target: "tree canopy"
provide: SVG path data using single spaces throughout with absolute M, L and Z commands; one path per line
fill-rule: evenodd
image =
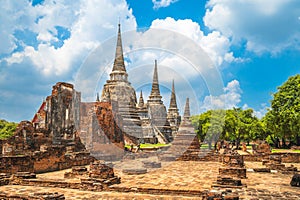
M 295 145 L 300 146 L 300 75 L 296 75 L 289 78 L 287 81 L 277 88 L 277 92 L 272 95 L 273 99 L 271 101 L 271 107 L 261 120 L 256 117 L 252 109 L 248 109 L 234 108 L 226 110 L 210 110 L 196 116 L 192 116 L 192 121 L 199 138 L 202 142 L 206 142 L 210 145 L 218 140 L 225 140 L 235 142 L 236 146 L 238 147 L 241 141 L 248 142 L 255 140 L 266 140 L 271 144 L 278 148 L 286 148 Z
M 271 108 L 268 112 L 264 118 L 264 121 L 270 138 L 276 146 L 280 146 L 280 140 L 283 147 L 287 147 L 295 144 L 300 145 L 300 75 L 296 75 L 289 78 L 284 84 L 279 87 L 277 92 L 273 94 L 273 99 L 271 102 Z M 286 144 L 288 140 L 289 144 Z
M 207 142 L 210 148 L 213 142 L 214 144 L 219 140 L 225 140 L 235 142 L 236 146 L 238 147 L 241 141 L 250 142 L 251 140 L 258 139 L 259 136 L 262 135 L 261 131 L 263 130 L 258 118 L 254 116 L 253 110 L 251 109 L 242 110 L 241 108 L 235 108 L 227 110 L 210 110 L 197 116 L 193 116 L 192 121 L 194 125 L 197 134 L 202 142 Z
M 14 133 L 18 124 L 13 122 L 8 122 L 5 120 L 0 120 L 0 139 L 5 139 L 11 137 Z

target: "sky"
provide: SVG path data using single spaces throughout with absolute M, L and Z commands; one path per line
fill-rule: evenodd
M 190 98 L 192 115 L 211 109 L 229 109 L 233 107 L 252 108 L 258 117 L 262 117 L 270 105 L 273 92 L 291 76 L 300 73 L 300 1 L 296 0 L 187 0 L 80 0 L 76 1 L 68 0 L 0 0 L 0 119 L 11 121 L 31 120 L 44 99 L 51 94 L 52 86 L 59 81 L 69 82 L 75 85 L 75 89 L 82 92 L 82 101 L 94 101 L 98 92 L 101 94 L 102 87 L 111 71 L 115 51 L 117 28 L 120 21 L 125 62 L 130 82 L 137 91 L 137 99 L 141 89 L 146 101 L 150 92 L 154 61 L 157 59 L 160 87 L 164 103 L 168 107 L 172 80 L 174 80 L 179 109 L 182 112 L 186 96 Z

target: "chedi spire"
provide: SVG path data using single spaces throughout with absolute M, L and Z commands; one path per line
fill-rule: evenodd
M 118 25 L 118 35 L 116 49 L 115 58 L 113 68 L 112 72 L 113 71 L 122 71 L 126 72 L 125 64 L 124 63 L 123 51 L 122 44 L 121 33 L 120 22 Z
M 169 108 L 172 108 L 177 109 L 176 95 L 175 92 L 174 80 L 173 79 L 172 86 L 172 90 L 170 102 Z
M 142 91 L 141 89 L 140 96 L 138 106 L 139 107 L 141 108 L 144 107 L 144 101 Z
M 185 121 L 190 120 L 190 109 L 189 102 L 189 98 L 187 98 L 186 101 L 184 112 L 184 116 L 183 117 Z
M 152 87 L 151 94 L 149 95 L 153 96 L 157 96 L 156 95 L 160 96 L 159 84 L 158 79 L 157 64 L 157 60 L 155 60 L 155 65 L 153 77 Z

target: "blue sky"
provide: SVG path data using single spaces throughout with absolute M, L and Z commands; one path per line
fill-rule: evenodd
M 186 96 L 190 96 L 194 114 L 213 108 L 229 108 L 234 107 L 253 108 L 257 116 L 261 117 L 270 105 L 271 95 L 287 78 L 300 72 L 300 2 L 296 0 L 242 0 L 238 1 L 228 0 L 145 0 L 141 1 L 133 0 L 92 0 L 75 2 L 68 0 L 1 0 L 0 5 L 1 12 L 0 17 L 0 117 L 10 121 L 30 120 L 46 96 L 50 95 L 52 86 L 60 80 L 75 84 L 76 89 L 83 92 L 82 97 L 84 101 L 94 101 L 96 93 L 100 92 L 110 70 L 114 55 L 115 41 L 118 20 L 122 26 L 124 50 L 129 79 L 135 88 L 144 92 L 144 100 L 148 96 L 151 82 L 154 59 L 158 59 L 159 71 L 159 79 L 164 102 L 168 107 L 172 79 L 174 79 L 180 109 L 182 110 Z

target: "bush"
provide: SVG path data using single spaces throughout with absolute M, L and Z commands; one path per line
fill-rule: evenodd
M 0 139 L 6 139 L 12 136 L 14 133 L 18 124 L 13 122 L 8 122 L 5 120 L 0 120 Z

